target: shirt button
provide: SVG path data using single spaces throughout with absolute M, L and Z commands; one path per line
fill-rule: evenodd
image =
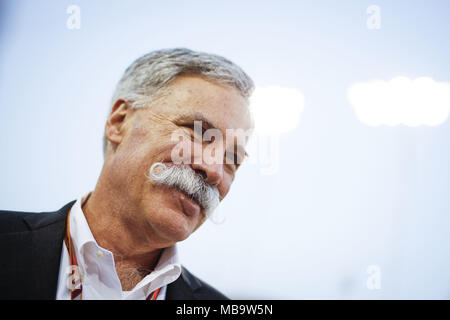
M 100 250 L 99 249 L 96 253 L 96 254 L 99 259 L 103 259 L 104 257 L 104 255 L 102 251 Z

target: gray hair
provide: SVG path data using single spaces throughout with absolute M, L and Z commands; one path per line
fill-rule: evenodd
M 140 108 L 149 106 L 150 99 L 162 91 L 171 82 L 178 76 L 182 74 L 195 74 L 215 82 L 233 87 L 238 90 L 247 101 L 254 88 L 254 84 L 251 78 L 238 66 L 225 58 L 218 55 L 201 52 L 197 52 L 186 48 L 174 48 L 172 49 L 164 49 L 151 52 L 135 60 L 125 71 L 122 77 L 117 85 L 113 95 L 111 105 L 112 105 L 119 99 L 123 99 L 129 102 L 133 108 Z M 107 140 L 105 135 L 103 147 L 104 154 L 106 154 Z

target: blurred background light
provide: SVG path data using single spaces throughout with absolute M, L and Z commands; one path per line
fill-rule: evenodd
M 355 110 L 358 119 L 362 122 L 370 126 L 377 126 L 382 125 L 393 126 L 402 125 L 414 127 L 422 125 L 431 126 L 439 126 L 447 120 L 450 110 L 450 83 L 438 82 L 428 77 L 422 77 L 414 79 L 410 79 L 406 77 L 396 77 L 388 81 L 383 81 L 377 80 L 366 82 L 360 82 L 352 85 L 348 91 L 348 97 Z

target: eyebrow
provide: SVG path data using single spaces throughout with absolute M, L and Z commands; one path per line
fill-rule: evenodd
M 203 125 L 206 130 L 211 129 L 216 129 L 222 132 L 222 136 L 223 134 L 222 130 L 218 129 L 210 120 L 201 113 L 199 112 L 193 112 L 191 113 L 186 113 L 179 115 L 173 119 L 174 122 L 185 123 L 196 121 L 202 121 L 202 127 Z M 247 152 L 243 146 L 239 145 L 236 145 L 237 149 L 244 153 L 244 158 L 246 158 L 249 156 Z M 233 144 L 234 146 L 234 142 L 233 140 Z M 234 151 L 233 149 L 233 153 L 235 153 Z
M 201 113 L 197 112 L 182 114 L 172 120 L 176 122 L 180 122 L 185 123 L 183 122 L 201 121 L 203 126 L 207 129 L 215 129 L 220 130 L 207 118 Z

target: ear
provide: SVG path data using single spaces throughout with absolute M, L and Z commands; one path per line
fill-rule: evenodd
M 106 123 L 105 128 L 105 135 L 107 140 L 113 144 L 111 145 L 116 145 L 120 144 L 124 136 L 125 130 L 124 131 L 126 121 L 129 116 L 130 107 L 126 101 L 122 99 L 118 99 L 114 104 L 111 111 L 110 115 Z

